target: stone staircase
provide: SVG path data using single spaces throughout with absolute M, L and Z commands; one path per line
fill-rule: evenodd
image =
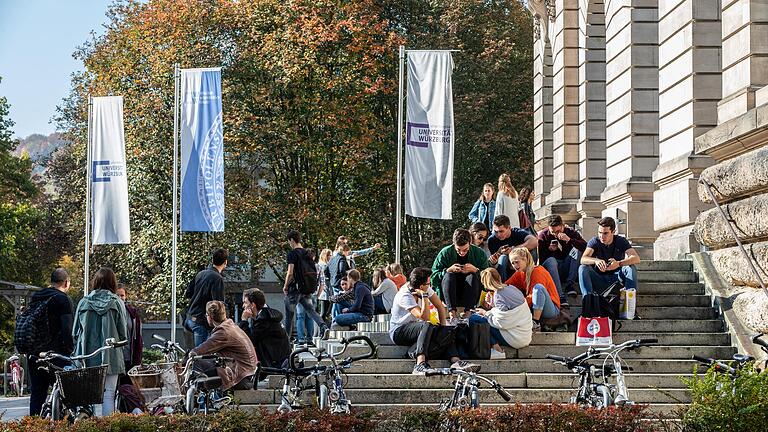
M 649 404 L 653 410 L 668 412 L 690 401 L 690 397 L 679 378 L 692 374 L 694 363 L 691 359 L 692 354 L 728 360 L 737 350 L 731 346 L 731 339 L 693 270 L 691 261 L 645 262 L 638 265 L 639 277 L 637 313 L 642 319 L 623 322 L 621 330 L 613 336 L 615 343 L 638 338 L 658 338 L 659 345 L 624 353 L 623 357 L 633 369 L 626 377 L 631 399 L 639 403 Z M 346 387 L 348 396 L 356 406 L 372 406 L 381 409 L 391 406 L 418 404 L 433 405 L 450 396 L 452 387 L 450 377 L 425 377 L 410 375 L 414 362 L 405 358 L 407 348 L 393 345 L 386 332 L 387 324 L 382 316 L 380 322 L 366 323 L 351 332 L 332 332 L 328 347 L 337 346 L 339 338 L 366 333 L 379 346 L 378 359 L 364 360 L 349 371 Z M 507 360 L 477 360 L 482 367 L 481 373 L 496 379 L 513 395 L 513 401 L 521 403 L 540 403 L 567 402 L 577 382 L 569 370 L 545 358 L 546 354 L 573 356 L 583 352 L 585 348 L 575 346 L 575 333 L 571 332 L 535 332 L 531 345 L 518 350 L 506 347 Z M 255 391 L 237 392 L 236 397 L 244 409 L 279 404 L 282 377 L 272 376 Z M 491 405 L 503 402 L 495 393 L 486 389 L 481 392 L 481 403 Z M 581 297 L 570 297 L 571 313 L 575 318 L 580 312 Z M 366 347 L 351 345 L 345 355 L 365 352 Z M 448 366 L 445 361 L 430 361 L 433 367 Z

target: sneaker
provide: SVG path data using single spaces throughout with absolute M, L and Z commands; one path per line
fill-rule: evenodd
M 567 308 L 569 309 L 570 307 L 569 303 L 564 299 L 561 299 L 560 304 L 560 309 Z
M 574 282 L 573 282 L 566 284 L 565 290 L 567 295 L 572 295 L 577 296 L 579 295 L 578 284 Z
M 412 372 L 412 375 L 426 375 L 427 371 L 432 369 L 426 361 L 415 365 Z
M 455 326 L 459 323 L 459 319 L 456 318 L 456 317 L 452 317 L 448 319 L 446 323 L 447 326 Z
M 481 367 L 480 365 L 468 362 L 463 360 L 460 360 L 453 363 L 450 367 L 450 369 L 463 370 L 461 371 L 475 373 L 480 371 Z
M 330 329 L 327 327 L 323 327 L 322 329 L 321 327 L 319 334 L 320 334 L 321 340 L 328 340 L 330 335 Z
M 503 351 L 498 351 L 495 349 L 491 348 L 490 357 L 490 359 L 494 360 L 497 359 L 506 359 L 506 353 Z
M 533 321 L 532 328 L 533 331 L 536 332 L 541 331 L 541 326 L 539 322 Z

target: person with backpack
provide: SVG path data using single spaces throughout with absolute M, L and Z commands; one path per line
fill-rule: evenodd
M 190 300 L 185 321 L 185 327 L 189 329 L 194 335 L 195 346 L 198 346 L 207 340 L 212 329 L 207 320 L 205 314 L 205 307 L 208 302 L 214 300 L 224 301 L 224 282 L 221 273 L 227 267 L 228 261 L 228 253 L 227 249 L 219 248 L 213 252 L 211 265 L 207 268 L 198 272 L 193 281 L 190 282 L 185 291 L 185 297 Z
M 116 295 L 117 281 L 115 274 L 110 268 L 102 267 L 96 273 L 91 282 L 91 291 L 79 302 L 75 315 L 72 336 L 75 340 L 75 355 L 90 354 L 103 346 L 106 339 L 113 338 L 118 342 L 128 340 L 126 308 L 121 299 Z M 113 413 L 118 379 L 118 375 L 126 373 L 122 346 L 103 352 L 101 356 L 97 356 L 86 360 L 86 366 L 93 367 L 104 364 L 108 365 L 102 404 L 101 415 L 106 416 Z
M 291 249 L 287 256 L 287 268 L 283 290 L 285 297 L 284 303 L 285 307 L 285 314 L 284 327 L 289 337 L 292 335 L 295 318 L 296 305 L 301 304 L 305 311 L 319 327 L 319 333 L 323 338 L 327 338 L 328 326 L 317 312 L 311 302 L 311 296 L 318 288 L 318 275 L 314 262 L 306 249 L 302 246 L 300 232 L 291 229 L 286 236 Z
M 342 309 L 342 313 L 336 316 L 332 326 L 341 327 L 349 327 L 361 322 L 370 322 L 374 314 L 374 300 L 369 286 L 362 282 L 360 273 L 357 269 L 348 270 L 347 277 L 347 281 L 354 293 L 354 302 L 350 307 Z
M 556 318 L 560 313 L 560 299 L 552 277 L 544 267 L 536 265 L 528 248 L 520 247 L 512 250 L 508 256 L 515 272 L 504 284 L 516 286 L 525 296 L 532 313 L 533 324 L 533 331 L 539 331 L 541 327 L 541 320 Z
M 38 353 L 46 351 L 52 351 L 65 356 L 70 356 L 74 347 L 71 331 L 73 320 L 72 305 L 66 293 L 70 287 L 70 279 L 65 269 L 57 268 L 52 272 L 49 287 L 39 291 L 33 295 L 27 308 L 17 320 L 14 336 L 16 349 L 21 353 L 29 355 L 28 364 L 28 370 L 30 381 L 29 415 L 34 416 L 39 415 L 48 393 L 48 389 L 55 381 L 55 376 L 52 372 L 48 372 L 38 369 Z M 63 367 L 68 365 L 62 361 L 54 361 L 57 365 Z
M 578 274 L 581 291 L 584 296 L 596 290 L 600 293 L 619 280 L 627 289 L 637 287 L 637 271 L 635 265 L 640 262 L 639 256 L 626 238 L 615 235 L 616 225 L 615 220 L 610 217 L 604 217 L 598 221 L 598 235 L 590 240 L 587 244 L 581 259 Z

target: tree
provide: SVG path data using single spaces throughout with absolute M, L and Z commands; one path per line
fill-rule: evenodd
M 157 313 L 166 310 L 170 285 L 171 193 L 173 63 L 186 67 L 222 66 L 225 148 L 226 232 L 217 234 L 183 233 L 179 246 L 180 285 L 187 281 L 213 248 L 224 244 L 259 270 L 272 265 L 277 271 L 284 260 L 284 234 L 291 228 L 300 230 L 309 246 L 332 246 L 338 234 L 348 235 L 356 247 L 381 241 L 390 252 L 366 261 L 370 266 L 393 260 L 397 92 L 397 46 L 404 44 L 411 48 L 459 48 L 454 76 L 457 142 L 455 220 L 449 221 L 406 220 L 404 266 L 427 265 L 453 229 L 465 225 L 465 215 L 483 183 L 494 179 L 502 171 L 514 171 L 517 180 L 530 179 L 530 103 L 532 87 L 526 78 L 531 71 L 530 20 L 517 1 L 429 1 L 363 0 L 352 2 L 321 0 L 271 0 L 192 2 L 179 0 L 125 1 L 110 8 L 111 21 L 104 35 L 88 42 L 76 54 L 87 69 L 73 79 L 72 92 L 59 109 L 58 124 L 71 145 L 56 153 L 50 169 L 75 259 L 82 249 L 87 95 L 124 95 L 132 244 L 127 246 L 99 246 L 91 257 L 96 265 L 112 265 L 122 280 L 138 287 Z

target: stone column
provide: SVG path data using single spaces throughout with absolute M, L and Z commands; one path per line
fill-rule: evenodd
M 580 0 L 579 5 L 579 180 L 580 197 L 576 207 L 581 217 L 578 222 L 586 235 L 591 235 L 597 231 L 596 221 L 600 218 L 604 207 L 600 200 L 600 195 L 606 186 L 605 171 L 605 44 L 605 20 L 603 0 Z
M 561 214 L 565 222 L 571 224 L 580 217 L 576 211 L 576 203 L 579 197 L 579 176 L 578 172 L 579 128 L 579 76 L 578 59 L 579 55 L 578 34 L 578 0 L 556 0 L 555 5 L 555 20 L 552 27 L 553 75 L 553 185 L 550 193 L 546 200 L 548 214 Z
M 687 253 L 699 251 L 700 247 L 693 234 L 693 224 L 698 214 L 711 206 L 701 202 L 698 197 L 697 183 L 700 172 L 714 162 L 707 156 L 694 154 L 694 139 L 717 124 L 717 105 L 720 99 L 721 80 L 720 67 L 721 40 L 720 31 L 720 6 L 718 0 L 668 0 L 659 3 L 659 165 L 653 174 L 653 180 L 659 189 L 654 192 L 654 229 L 660 233 L 654 245 L 654 258 L 662 260 L 684 259 Z
M 658 15 L 657 0 L 605 0 L 606 38 L 606 188 L 601 195 L 601 200 L 606 208 L 602 215 L 618 218 L 620 223 L 619 232 L 627 236 L 643 258 L 652 258 L 652 246 L 656 236 L 653 226 L 653 190 L 652 173 L 658 163 Z
M 552 54 L 547 31 L 549 20 L 546 15 L 542 16 L 531 10 L 534 15 L 534 59 L 533 66 L 534 98 L 533 102 L 534 116 L 534 189 L 537 194 L 536 199 L 533 203 L 533 209 L 538 210 L 544 205 L 546 197 L 552 188 Z
M 756 91 L 768 83 L 768 0 L 722 0 L 722 99 L 718 106 L 718 123 L 722 123 L 745 113 L 756 106 Z

